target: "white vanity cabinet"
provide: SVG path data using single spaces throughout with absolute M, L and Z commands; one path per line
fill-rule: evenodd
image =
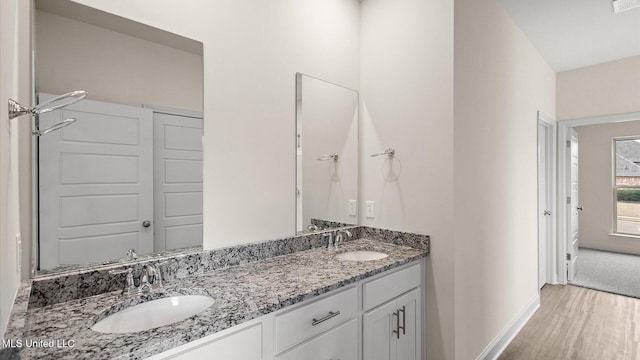
M 195 360 L 210 359 L 249 360 L 263 360 L 263 335 L 262 331 L 263 327 L 261 323 L 254 323 L 248 326 L 237 326 L 241 329 L 232 328 L 221 333 L 217 333 L 212 335 L 178 347 L 149 358 L 151 360 Z
M 179 360 L 204 359 L 210 358 L 236 360 L 423 360 L 422 317 L 422 297 L 424 261 L 422 260 L 400 268 L 391 270 L 373 277 L 272 313 L 157 355 L 150 359 L 157 360 L 172 359 Z

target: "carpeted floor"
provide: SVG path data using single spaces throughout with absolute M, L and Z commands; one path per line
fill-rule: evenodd
M 602 251 L 584 248 L 580 248 L 577 261 L 577 272 L 575 277 L 571 284 L 588 288 L 634 297 L 640 298 L 640 256 Z

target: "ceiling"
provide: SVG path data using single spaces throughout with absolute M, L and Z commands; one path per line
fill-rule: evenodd
M 613 13 L 611 0 L 498 0 L 516 23 L 555 71 L 559 72 L 634 56 L 640 55 L 640 7 L 617 14 Z

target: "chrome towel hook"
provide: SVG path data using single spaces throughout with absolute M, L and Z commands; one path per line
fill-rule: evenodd
M 66 107 L 80 101 L 86 97 L 88 93 L 82 90 L 78 90 L 64 94 L 31 108 L 24 106 L 12 99 L 8 99 L 8 115 L 10 120 L 23 115 L 39 115 Z M 46 129 L 42 130 L 36 128 L 31 133 L 36 136 L 41 136 L 48 133 L 62 128 L 71 124 L 76 121 L 76 119 L 70 118 L 57 123 Z M 58 104 L 54 104 L 68 98 L 69 100 Z
M 389 157 L 393 157 L 395 154 L 395 150 L 392 148 L 387 148 L 385 151 L 377 153 L 371 155 L 371 157 L 374 157 L 386 155 Z
M 318 161 L 325 161 L 329 160 L 338 161 L 339 155 L 336 153 L 332 154 L 330 154 L 322 155 L 318 157 L 317 158 Z

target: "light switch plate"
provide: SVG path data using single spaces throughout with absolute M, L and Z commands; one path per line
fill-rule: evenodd
M 366 217 L 369 218 L 375 218 L 375 205 L 374 201 L 366 201 Z
M 348 200 L 348 215 L 351 216 L 357 216 L 357 200 Z

